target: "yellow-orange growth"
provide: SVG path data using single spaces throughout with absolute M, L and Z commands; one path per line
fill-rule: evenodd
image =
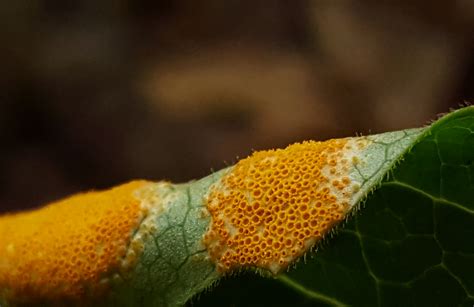
M 212 224 L 203 241 L 208 249 L 210 258 L 216 262 L 220 271 L 224 272 L 247 266 L 254 266 L 264 268 L 274 273 L 279 272 L 304 253 L 327 233 L 333 226 L 344 218 L 350 207 L 351 196 L 357 191 L 358 185 L 350 181 L 349 172 L 355 162 L 352 158 L 355 150 L 360 150 L 367 145 L 364 141 L 355 141 L 351 139 L 340 139 L 323 142 L 307 142 L 294 144 L 282 149 L 256 152 L 251 156 L 238 162 L 222 180 L 213 186 L 207 198 L 207 207 L 212 217 Z
M 8 300 L 26 303 L 30 301 L 54 301 L 96 295 L 107 287 L 107 278 L 110 274 L 118 271 L 122 259 L 126 256 L 127 248 L 130 243 L 132 234 L 146 213 L 140 205 L 140 201 L 135 195 L 136 190 L 147 185 L 147 181 L 134 181 L 106 191 L 81 194 L 51 204 L 38 210 L 22 213 L 12 214 L 0 217 L 0 296 Z

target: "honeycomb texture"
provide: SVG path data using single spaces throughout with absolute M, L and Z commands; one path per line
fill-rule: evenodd
M 131 243 L 133 233 L 137 228 L 146 213 L 139 199 L 135 197 L 137 189 L 148 186 L 147 181 L 134 181 L 106 191 L 79 194 L 34 211 L 8 215 L 0 217 L 0 296 L 10 301 L 24 304 L 30 301 L 55 301 L 70 300 L 99 294 L 107 288 L 107 278 L 111 273 L 119 271 Z
M 288 267 L 291 262 L 302 255 L 325 235 L 334 225 L 342 220 L 351 207 L 351 196 L 358 191 L 358 183 L 352 182 L 348 174 L 355 164 L 360 163 L 355 154 L 367 146 L 367 141 L 347 138 L 320 142 L 311 141 L 293 144 L 284 149 L 255 152 L 249 157 L 238 162 L 222 180 L 213 186 L 207 198 L 207 208 L 212 217 L 212 224 L 202 240 L 208 250 L 210 258 L 216 262 L 219 270 L 225 272 L 248 266 L 264 268 L 275 274 Z

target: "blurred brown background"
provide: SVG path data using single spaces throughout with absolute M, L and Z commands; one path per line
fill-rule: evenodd
M 26 1 L 3 1 L 0 5 L 0 212 L 36 206 L 78 191 L 108 187 L 134 178 L 165 179 L 178 182 L 201 177 L 259 149 L 284 146 L 296 141 L 373 133 L 419 126 L 465 101 L 474 101 L 474 1 L 402 1 L 386 4 L 376 1 L 217 1 L 176 0 L 172 1 L 65 1 Z

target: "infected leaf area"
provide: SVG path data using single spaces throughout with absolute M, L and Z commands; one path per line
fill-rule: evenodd
M 218 269 L 222 273 L 249 266 L 262 268 L 276 274 L 284 269 L 316 244 L 338 223 L 343 220 L 354 204 L 353 195 L 358 192 L 361 183 L 352 181 L 350 175 L 355 165 L 361 163 L 361 153 L 371 142 L 366 138 L 345 138 L 320 142 L 310 141 L 294 144 L 282 149 L 256 152 L 249 157 L 238 162 L 233 169 L 211 188 L 206 200 L 207 207 L 212 217 L 211 227 L 204 237 L 203 241 L 208 250 L 211 259 L 216 262 Z
M 132 234 L 138 227 L 148 210 L 134 193 L 152 183 L 144 181 L 134 181 L 109 190 L 79 194 L 48 205 L 40 209 L 28 212 L 7 215 L 0 217 L 0 295 L 11 302 L 24 303 L 43 301 L 61 301 L 74 299 L 78 300 L 91 296 L 99 296 L 107 290 L 111 273 L 122 270 L 124 261 L 131 262 L 137 246 L 133 244 Z

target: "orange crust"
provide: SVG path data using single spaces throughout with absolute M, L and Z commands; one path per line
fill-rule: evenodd
M 38 210 L 22 213 L 0 216 L 0 295 L 9 301 L 25 303 L 29 301 L 59 301 L 96 295 L 107 288 L 107 277 L 120 269 L 121 260 L 126 254 L 133 232 L 138 226 L 144 215 L 140 200 L 134 196 L 136 190 L 149 184 L 145 181 L 134 181 L 105 191 L 79 194 L 46 206 Z
M 357 185 L 353 185 L 347 174 L 354 163 L 350 157 L 354 150 L 359 150 L 365 146 L 365 142 L 356 142 L 351 139 L 339 139 L 322 142 L 307 142 L 294 144 L 282 149 L 256 152 L 251 156 L 238 162 L 222 180 L 213 186 L 207 198 L 207 207 L 212 217 L 212 225 L 202 240 L 209 252 L 210 258 L 216 262 L 220 271 L 225 272 L 247 266 L 256 266 L 277 273 L 304 253 L 324 236 L 334 225 L 342 220 L 350 209 L 349 199 L 357 189 Z

